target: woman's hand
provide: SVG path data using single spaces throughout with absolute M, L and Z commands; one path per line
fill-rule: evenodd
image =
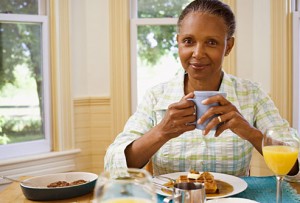
M 195 122 L 196 118 L 194 103 L 195 102 L 187 100 L 187 98 L 192 98 L 194 97 L 194 93 L 189 93 L 189 94 L 183 97 L 179 102 L 171 104 L 168 108 L 168 109 L 164 117 L 161 122 L 157 125 L 157 129 L 161 135 L 168 140 L 177 137 L 183 133 L 187 131 L 190 131 L 195 129 L 196 125 L 191 123 Z
M 250 135 L 253 130 L 255 130 L 248 122 L 240 113 L 235 106 L 221 95 L 217 95 L 207 99 L 202 102 L 204 104 L 209 104 L 217 102 L 221 105 L 219 106 L 215 106 L 210 108 L 197 122 L 201 124 L 207 119 L 212 116 L 216 114 L 220 115 L 211 120 L 208 124 L 203 132 L 203 135 L 207 135 L 210 130 L 214 127 L 218 125 L 219 125 L 216 131 L 215 136 L 219 136 L 224 130 L 229 129 L 236 134 L 242 138 L 246 140 L 250 139 Z

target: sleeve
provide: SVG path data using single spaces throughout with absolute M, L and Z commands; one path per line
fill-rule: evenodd
M 288 127 L 289 125 L 290 124 L 286 120 L 282 118 L 279 112 L 279 111 L 270 97 L 270 96 L 257 86 L 256 85 L 255 93 L 254 118 L 254 126 L 260 130 L 263 134 L 268 128 L 275 127 L 280 127 L 280 126 L 284 127 Z
M 108 148 L 104 160 L 104 166 L 105 170 L 109 170 L 119 168 L 127 168 L 127 164 L 125 155 L 125 151 L 126 147 L 134 141 L 142 136 L 152 128 L 154 124 L 153 109 L 153 104 L 155 99 L 149 90 L 145 95 L 142 101 L 137 108 L 137 111 L 130 117 L 126 123 L 123 131 L 117 136 L 112 144 Z

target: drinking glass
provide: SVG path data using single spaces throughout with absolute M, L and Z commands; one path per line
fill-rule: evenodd
M 155 188 L 152 181 L 152 177 L 145 169 L 139 169 L 129 168 L 127 169 L 118 169 L 110 171 L 103 172 L 99 177 L 96 184 L 94 192 L 94 202 L 99 203 L 157 203 L 157 197 L 155 192 Z
M 294 165 L 298 157 L 300 143 L 298 134 L 296 130 L 292 128 L 281 128 L 277 127 L 277 128 L 268 129 L 263 137 L 262 144 L 262 150 L 265 162 L 270 169 L 275 173 L 276 177 L 277 186 L 276 193 L 276 203 L 282 203 L 282 191 L 281 187 L 284 176 L 287 175 Z

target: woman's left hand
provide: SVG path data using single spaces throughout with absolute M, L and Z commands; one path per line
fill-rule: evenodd
M 249 131 L 253 130 L 253 128 L 248 122 L 240 113 L 236 107 L 230 102 L 227 99 L 220 95 L 216 95 L 216 96 L 211 97 L 203 101 L 202 104 L 206 104 L 205 105 L 218 102 L 221 106 L 216 106 L 209 108 L 209 110 L 203 114 L 203 116 L 197 121 L 200 125 L 201 124 L 207 119 L 214 115 L 218 114 L 219 116 L 212 119 L 207 125 L 204 131 L 203 130 L 203 135 L 207 135 L 212 128 L 218 125 L 215 135 L 215 136 L 219 136 L 224 130 L 229 129 L 234 133 L 241 137 L 242 138 L 248 140 Z

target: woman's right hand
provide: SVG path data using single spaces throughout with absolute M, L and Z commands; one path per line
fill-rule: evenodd
M 194 93 L 190 93 L 185 96 L 178 102 L 174 103 L 169 106 L 165 115 L 161 122 L 158 124 L 156 129 L 162 136 L 164 138 L 168 140 L 177 137 L 183 133 L 187 131 L 195 130 L 196 126 L 196 125 L 191 123 L 196 122 L 196 115 L 194 103 L 195 102 L 186 99 L 190 98 L 194 98 Z

